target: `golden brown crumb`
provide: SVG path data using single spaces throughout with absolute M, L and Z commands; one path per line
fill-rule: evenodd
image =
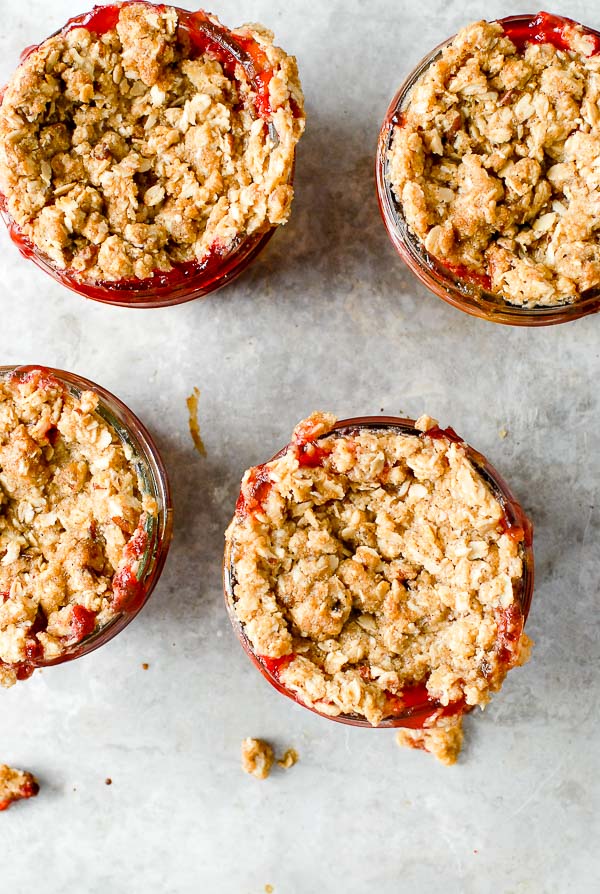
M 0 378 L 0 685 L 8 686 L 16 682 L 18 664 L 58 658 L 65 649 L 99 629 L 118 614 L 127 590 L 120 577 L 136 571 L 140 558 L 131 559 L 126 548 L 131 540 L 143 545 L 147 518 L 156 513 L 155 501 L 141 493 L 135 465 L 115 431 L 97 414 L 98 395 L 90 391 L 74 396 L 57 379 L 35 368 L 26 374 Z
M 39 791 L 39 786 L 37 781 L 31 773 L 14 769 L 6 765 L 0 764 L 0 811 L 6 810 L 14 802 L 36 796 Z
M 144 662 L 143 664 L 142 662 L 142 669 L 147 670 L 148 670 L 150 665 L 148 663 Z
M 252 44 L 259 79 L 268 77 L 266 105 L 270 110 L 261 115 L 256 83 L 240 63 L 231 71 L 210 53 L 193 53 L 181 14 L 174 7 L 135 3 L 122 5 L 116 26 L 102 35 L 80 26 L 57 33 L 26 57 L 9 81 L 0 111 L 0 184 L 10 214 L 25 235 L 52 264 L 90 282 L 148 278 L 157 271 L 169 271 L 174 264 L 206 259 L 212 249 L 225 253 L 244 237 L 287 222 L 293 197 L 292 176 L 295 148 L 304 128 L 303 98 L 295 59 L 273 45 L 273 34 L 259 25 L 244 26 L 226 34 Z M 215 16 L 204 16 L 208 29 L 222 28 Z
M 193 392 L 186 400 L 189 417 L 188 421 L 189 425 L 189 430 L 196 450 L 202 456 L 206 456 L 206 449 L 200 434 L 198 415 L 198 408 L 200 393 L 198 388 L 194 387 Z
M 274 753 L 272 748 L 269 744 L 262 740 L 253 738 L 246 738 L 242 741 L 241 752 L 242 770 L 258 779 L 263 780 L 268 777 L 274 761 Z
M 397 741 L 398 745 L 426 751 L 432 754 L 442 763 L 448 766 L 455 764 L 461 751 L 464 735 L 462 725 L 463 717 L 459 716 L 440 720 L 431 728 L 417 729 L 402 729 L 397 732 Z
M 523 574 L 522 546 L 507 532 L 503 507 L 469 459 L 464 444 L 426 433 L 436 427 L 431 417 L 420 417 L 423 434 L 364 428 L 344 434 L 333 431 L 334 417 L 315 414 L 296 427 L 292 444 L 274 460 L 245 473 L 238 508 L 225 536 L 230 551 L 233 592 L 232 605 L 257 655 L 282 660 L 277 669 L 278 679 L 307 705 L 334 716 L 342 713 L 363 715 L 374 726 L 391 713 L 407 687 L 423 684 L 429 697 L 443 705 L 464 700 L 467 705 L 485 705 L 526 643 L 517 595 Z M 499 646 L 500 631 L 508 622 L 516 649 L 508 661 Z
M 105 784 L 108 786 L 112 785 L 112 779 L 109 777 L 108 776 L 105 780 Z
M 600 153 L 600 85 L 597 55 L 589 55 L 590 48 L 580 26 L 568 28 L 562 36 L 570 42 L 570 52 L 560 51 L 549 43 L 529 43 L 522 54 L 505 34 L 502 24 L 479 21 L 461 30 L 419 79 L 410 94 L 394 133 L 389 158 L 391 185 L 410 228 L 429 253 L 451 267 L 467 268 L 489 279 L 488 289 L 509 303 L 529 308 L 574 302 L 600 284 L 600 255 L 597 238 L 598 207 L 600 195 L 595 166 Z
M 502 428 L 499 432 L 499 437 L 503 440 L 507 438 L 508 434 L 508 432 L 506 428 Z
M 265 894 L 273 894 L 274 890 L 274 888 L 272 885 L 268 884 L 266 884 L 264 890 L 265 890 Z
M 292 748 L 288 748 L 284 753 L 277 761 L 278 766 L 284 769 L 289 769 L 298 762 L 299 756 L 296 750 Z

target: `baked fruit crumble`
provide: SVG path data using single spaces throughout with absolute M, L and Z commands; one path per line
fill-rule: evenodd
M 548 307 L 576 302 L 600 287 L 600 250 L 598 238 L 600 195 L 597 161 L 600 156 L 600 39 L 572 21 L 541 13 L 526 24 L 480 21 L 463 28 L 429 65 L 394 118 L 393 136 L 387 158 L 390 184 L 408 227 L 429 253 L 458 278 L 482 288 L 510 304 L 525 308 Z
M 57 660 L 124 611 L 133 611 L 145 590 L 135 577 L 147 543 L 146 523 L 157 513 L 156 500 L 142 492 L 129 446 L 123 444 L 112 427 L 98 415 L 98 394 L 88 390 L 77 396 L 49 372 L 33 368 L 0 377 L 0 685 L 8 686 L 29 676 L 37 665 Z
M 233 614 L 260 665 L 299 701 L 325 715 L 361 718 L 376 726 L 387 718 L 410 715 L 414 706 L 429 707 L 426 725 L 458 716 L 477 704 L 483 708 L 502 683 L 509 668 L 527 659 L 530 642 L 523 631 L 524 531 L 511 524 L 500 501 L 469 458 L 467 446 L 449 429 L 443 432 L 430 417 L 422 416 L 414 426 L 361 425 L 336 429 L 334 416 L 317 412 L 297 426 L 290 445 L 269 462 L 245 472 L 234 518 L 226 533 L 226 590 Z
M 10 807 L 12 803 L 33 797 L 37 795 L 39 791 L 39 786 L 35 778 L 31 773 L 13 769 L 6 765 L 0 764 L 0 811 L 4 811 Z
M 0 110 L 0 190 L 20 236 L 55 267 L 91 284 L 141 280 L 232 251 L 246 237 L 287 222 L 293 197 L 292 178 L 295 148 L 304 128 L 303 98 L 295 60 L 273 45 L 273 34 L 258 24 L 229 31 L 212 15 L 142 2 L 104 6 L 74 20 L 27 55 L 9 81 Z

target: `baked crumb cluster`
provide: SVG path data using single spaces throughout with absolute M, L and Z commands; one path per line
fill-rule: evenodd
M 412 729 L 408 728 L 398 730 L 396 740 L 399 746 L 427 751 L 447 767 L 456 763 L 461 751 L 464 737 L 462 716 L 438 719 L 433 726 L 420 729 Z
M 253 776 L 258 779 L 263 780 L 268 777 L 274 761 L 274 754 L 272 746 L 268 743 L 262 740 L 253 738 L 246 738 L 242 741 L 241 752 L 242 769 L 248 774 Z
M 8 809 L 14 802 L 36 796 L 39 791 L 39 786 L 34 776 L 30 773 L 14 769 L 6 765 L 0 764 L 0 812 Z
M 241 750 L 241 761 L 244 772 L 261 780 L 267 779 L 275 760 L 275 755 L 272 746 L 264 740 L 252 738 L 246 738 L 242 741 Z M 282 769 L 289 769 L 298 762 L 298 754 L 295 749 L 289 747 L 275 763 Z
M 231 565 L 232 606 L 255 652 L 300 701 L 329 715 L 356 714 L 376 725 L 402 708 L 415 686 L 440 707 L 486 705 L 492 691 L 499 689 L 509 667 L 526 657 L 528 643 L 518 600 L 523 574 L 522 547 L 505 522 L 503 507 L 468 458 L 464 444 L 449 439 L 428 416 L 421 418 L 413 435 L 389 428 L 334 432 L 335 417 L 316 413 L 297 427 L 290 447 L 275 459 L 245 473 L 238 508 L 226 535 Z M 511 627 L 512 650 L 508 656 L 503 645 L 507 625 Z
M 408 225 L 432 255 L 451 268 L 465 268 L 486 278 L 486 288 L 511 304 L 529 308 L 575 302 L 600 284 L 600 252 L 598 244 L 600 185 L 597 160 L 600 156 L 600 55 L 592 55 L 596 43 L 580 26 L 565 24 L 561 33 L 571 49 L 562 52 L 550 43 L 529 43 L 521 53 L 506 35 L 501 23 L 480 21 L 461 30 L 415 85 L 395 127 L 389 155 L 389 179 Z
M 177 9 L 134 2 L 121 7 L 116 26 L 101 35 L 79 26 L 52 36 L 25 59 L 9 82 L 0 111 L 0 190 L 4 193 L 8 212 L 34 246 L 56 266 L 90 282 L 144 279 L 175 264 L 204 259 L 212 249 L 227 250 L 243 236 L 287 222 L 293 193 L 291 182 L 295 147 L 304 127 L 303 100 L 295 60 L 273 45 L 273 34 L 257 24 L 226 32 L 213 16 L 204 17 L 209 26 L 250 48 L 247 66 L 217 60 L 218 45 L 213 42 L 205 52 L 195 52 Z M 258 76 L 254 82 L 247 73 L 250 69 Z M 268 94 L 256 98 L 261 86 Z
M 146 519 L 157 512 L 153 498 L 142 496 L 132 459 L 112 428 L 97 415 L 98 395 L 88 391 L 75 398 L 57 379 L 37 369 L 23 375 L 0 379 L 0 685 L 11 686 L 19 677 L 21 667 L 60 657 L 66 649 L 109 622 L 121 609 L 129 574 L 136 570 L 140 550 L 131 550 L 131 544 L 143 548 Z

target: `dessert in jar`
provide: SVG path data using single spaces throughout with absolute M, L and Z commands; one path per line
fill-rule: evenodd
M 464 310 L 502 322 L 531 325 L 561 322 L 597 310 L 600 305 L 600 248 L 598 240 L 600 193 L 595 161 L 600 154 L 600 35 L 570 20 L 543 13 L 469 25 L 427 57 L 413 73 L 392 102 L 381 133 L 377 169 L 380 204 L 388 230 L 400 254 L 423 281 L 439 295 Z
M 210 14 L 143 2 L 129 2 L 101 7 L 70 20 L 63 29 L 27 52 L 6 87 L 0 111 L 0 185 L 6 222 L 21 251 L 66 285 L 87 296 L 112 303 L 148 306 L 174 303 L 204 294 L 228 282 L 252 260 L 276 227 L 288 221 L 293 195 L 292 179 L 296 146 L 304 128 L 303 98 L 295 60 L 273 44 L 273 34 L 258 24 L 229 30 Z
M 71 374 L 38 367 L 0 368 L 0 685 L 9 686 L 30 676 L 36 667 L 59 663 L 89 652 L 117 634 L 142 608 L 160 575 L 170 540 L 171 513 L 168 483 L 160 458 L 142 424 L 119 401 L 97 386 Z
M 366 726 L 396 726 L 416 729 L 404 737 L 407 744 L 428 748 L 447 762 L 455 761 L 462 740 L 461 715 L 476 706 L 484 708 L 511 668 L 526 661 L 531 643 L 523 631 L 533 588 L 532 528 L 498 473 L 450 429 L 442 430 L 427 416 L 415 421 L 376 416 L 339 422 L 331 415 L 316 413 L 296 426 L 291 443 L 268 462 L 245 472 L 235 514 L 226 534 L 224 570 L 225 593 L 231 620 L 249 656 L 274 686 L 303 705 L 331 719 Z

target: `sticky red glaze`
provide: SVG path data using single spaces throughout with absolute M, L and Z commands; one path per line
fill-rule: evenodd
M 145 598 L 145 588 L 143 583 L 137 579 L 137 577 L 130 565 L 126 565 L 113 577 L 113 594 L 112 607 L 115 612 L 136 612 L 141 606 Z
M 499 526 L 502 533 L 507 535 L 518 544 L 525 540 L 525 532 L 523 528 L 518 525 L 513 524 L 505 514 L 499 522 Z
M 506 35 L 515 45 L 519 52 L 523 52 L 529 43 L 550 44 L 559 50 L 568 51 L 572 49 L 568 39 L 569 32 L 577 23 L 573 20 L 544 12 L 540 12 L 527 23 L 506 21 L 501 21 Z M 600 54 L 600 35 L 590 29 L 584 28 L 585 33 L 593 38 L 593 45 L 589 56 Z
M 500 662 L 509 666 L 514 664 L 518 658 L 519 642 L 524 626 L 524 617 L 518 604 L 514 603 L 505 609 L 498 609 L 494 612 L 497 626 L 497 648 L 498 658 Z
M 142 519 L 136 530 L 126 545 L 124 551 L 125 555 L 130 558 L 140 559 L 148 547 L 148 536 L 144 526 L 144 519 Z
M 291 663 L 296 656 L 293 652 L 287 655 L 277 658 L 272 658 L 265 656 L 258 656 L 259 661 L 274 678 L 279 681 L 281 671 Z
M 17 795 L 8 798 L 0 802 L 0 812 L 6 810 L 13 803 L 20 800 L 28 799 L 37 795 L 39 791 L 39 785 L 33 781 L 26 781 L 20 789 Z
M 433 439 L 448 440 L 454 443 L 464 444 L 464 440 L 460 437 L 452 427 L 448 427 L 442 430 L 439 426 L 435 426 L 427 431 L 423 434 Z
M 102 35 L 111 30 L 115 29 L 118 22 L 121 6 L 119 3 L 114 5 L 100 6 L 95 6 L 91 11 L 72 18 L 67 23 L 62 32 L 68 32 L 80 27 L 98 35 Z
M 443 263 L 443 267 L 451 273 L 452 275 L 461 280 L 476 286 L 486 291 L 491 291 L 491 280 L 488 275 L 474 270 L 464 265 L 459 265 L 447 263 Z
M 36 637 L 26 638 L 24 647 L 27 661 L 33 663 L 38 662 L 43 656 L 43 646 Z
M 9 598 L 9 592 L 7 591 L 0 591 L 0 600 L 2 603 L 6 602 Z
M 251 470 L 248 480 L 245 484 L 242 491 L 239 496 L 236 505 L 236 514 L 242 516 L 255 513 L 263 509 L 263 504 L 267 497 L 272 485 L 269 471 L 266 464 L 255 467 Z
M 331 451 L 320 446 L 314 442 L 301 445 L 295 446 L 295 454 L 298 460 L 299 465 L 305 467 L 314 468 L 322 465 L 324 459 L 330 455 Z
M 96 613 L 80 605 L 75 605 L 72 610 L 71 617 L 71 637 L 74 642 L 79 642 L 86 637 L 93 633 L 96 623 Z

